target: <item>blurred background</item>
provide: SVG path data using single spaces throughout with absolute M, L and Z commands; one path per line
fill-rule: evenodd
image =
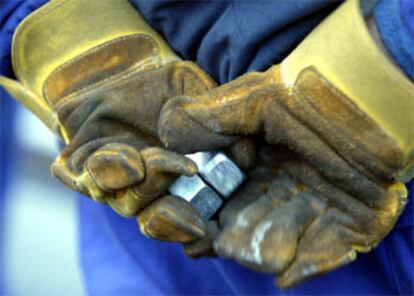
M 54 135 L 37 119 L 27 111 L 15 104 L 1 90 L 0 99 L 1 116 L 0 121 L 2 134 L 0 171 L 2 175 L 1 190 L 1 258 L 1 281 L 0 294 L 7 295 L 84 295 L 84 291 L 80 266 L 78 262 L 76 204 L 76 196 L 51 176 L 49 166 L 58 153 L 58 142 Z

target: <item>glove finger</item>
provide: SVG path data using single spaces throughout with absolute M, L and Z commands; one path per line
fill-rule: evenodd
M 259 271 L 264 272 L 278 272 L 284 269 L 290 262 L 295 255 L 297 242 L 301 234 L 308 224 L 324 209 L 325 205 L 317 198 L 307 193 L 300 192 L 295 196 L 290 197 L 291 192 L 289 187 L 283 188 L 285 184 L 272 184 L 272 187 L 280 186 L 275 189 L 270 189 L 266 197 L 269 202 L 275 207 L 267 215 L 263 216 L 253 229 L 248 229 L 244 235 L 244 240 L 234 240 L 219 238 L 218 246 L 225 250 L 226 248 L 232 250 L 231 254 L 227 251 L 219 253 L 225 256 L 236 260 L 242 264 Z M 270 198 L 269 195 L 276 195 L 281 195 Z M 223 232 L 223 237 L 225 234 L 226 228 Z M 277 180 L 282 183 L 283 180 Z
M 114 141 L 114 138 L 106 138 L 90 142 L 80 147 L 73 143 L 73 142 L 63 150 L 61 154 L 56 158 L 51 167 L 52 175 L 59 179 L 59 180 L 72 189 L 90 197 L 98 202 L 105 203 L 107 198 L 111 198 L 111 194 L 105 191 L 105 186 L 100 186 L 96 181 L 97 178 L 92 177 L 92 176 L 87 168 L 87 160 L 95 152 L 104 146 L 108 145 Z M 119 141 L 122 138 L 118 138 Z
M 339 215 L 337 211 L 330 209 L 326 213 L 315 220 L 308 228 L 300 241 L 295 258 L 286 270 L 277 277 L 276 282 L 279 287 L 286 288 L 296 285 L 305 280 L 327 272 L 355 260 L 356 256 L 356 252 L 352 247 L 353 244 L 361 245 L 365 240 L 363 235 L 355 232 L 343 225 L 336 222 Z M 345 218 L 341 217 L 339 219 L 343 220 Z
M 228 149 L 229 153 L 226 154 L 243 170 L 249 170 L 253 168 L 256 163 L 257 154 L 256 141 L 253 137 L 244 137 L 237 141 Z
M 166 147 L 175 151 L 182 153 L 190 153 L 200 151 L 204 151 L 219 150 L 220 148 L 229 146 L 239 138 L 236 136 L 224 135 L 216 132 L 199 122 L 193 117 L 188 114 L 187 109 L 187 104 L 200 104 L 204 105 L 205 103 L 189 97 L 175 97 L 177 98 L 170 99 L 164 106 L 161 112 L 158 127 L 159 137 Z
M 107 198 L 107 202 L 115 211 L 124 216 L 131 216 L 141 211 L 156 198 L 162 196 L 167 192 L 168 188 L 178 175 L 191 175 L 197 172 L 197 167 L 193 161 L 179 154 L 156 147 L 143 149 L 140 154 L 145 170 L 145 177 L 140 183 L 124 190 L 117 190 L 115 196 Z
M 106 192 L 96 183 L 94 178 L 89 174 L 89 170 L 85 170 L 81 173 L 77 174 L 70 167 L 65 159 L 61 157 L 58 157 L 51 166 L 52 174 L 59 179 L 65 184 L 72 189 L 90 197 L 94 200 L 101 203 L 108 203 L 114 211 L 123 216 L 128 217 L 134 215 L 146 205 L 137 193 L 131 187 L 110 192 Z
M 226 201 L 223 207 L 219 213 L 219 224 L 221 228 L 225 228 L 228 225 L 233 223 L 236 216 L 244 209 L 258 200 L 258 197 L 263 196 L 266 192 L 265 188 L 257 182 L 248 181 L 240 187 L 228 201 Z
M 92 154 L 87 160 L 86 167 L 92 177 L 101 188 L 108 191 L 126 188 L 143 180 L 145 175 L 144 165 L 137 150 L 132 146 L 120 143 L 112 143 L 104 146 Z
M 59 156 L 54 160 L 51 166 L 51 171 L 53 176 L 57 178 L 63 183 L 70 188 L 78 192 L 90 197 L 94 200 L 100 203 L 106 203 L 106 199 L 108 194 L 103 191 L 95 182 L 88 172 L 86 171 L 79 173 L 74 172 L 63 157 Z
M 290 198 L 298 193 L 298 189 L 291 179 L 285 175 L 274 179 L 274 173 L 272 170 L 265 167 L 257 167 L 249 173 L 249 181 L 242 185 L 224 206 L 220 212 L 219 217 L 220 226 L 224 229 L 229 225 L 234 223 L 235 217 L 244 209 L 250 205 L 255 203 L 260 197 L 266 198 L 270 207 L 278 206 L 282 203 L 289 200 Z
M 160 174 L 146 179 L 141 185 L 130 187 L 124 190 L 115 191 L 112 196 L 107 196 L 106 199 L 107 203 L 119 214 L 126 217 L 132 216 L 138 213 L 147 207 L 153 200 L 167 192 L 167 189 L 176 176 L 171 175 L 164 175 Z
M 207 256 L 212 257 L 216 256 L 214 250 L 213 246 L 213 242 L 215 238 L 219 233 L 220 229 L 219 230 L 217 221 L 212 220 L 207 222 L 207 235 L 202 238 L 189 243 L 183 244 L 184 252 L 187 256 L 193 258 L 198 258 Z
M 225 204 L 219 214 L 219 219 L 220 227 L 223 228 L 232 223 L 237 215 L 245 208 L 267 194 L 269 190 L 274 190 L 280 187 L 281 191 L 283 187 L 287 188 L 282 190 L 287 192 L 286 195 L 296 194 L 297 190 L 294 183 L 286 178 L 279 177 L 276 179 L 274 178 L 281 174 L 278 168 L 273 168 L 268 158 L 263 159 L 259 150 L 257 164 L 254 168 L 247 172 L 247 180 L 240 188 L 239 187 Z M 282 197 L 282 194 L 277 195 Z
M 147 176 L 155 175 L 161 173 L 162 173 L 191 176 L 197 173 L 198 169 L 196 164 L 190 159 L 180 154 L 157 147 L 153 147 L 142 150 L 141 154 L 142 159 L 143 159 L 147 174 Z
M 323 212 L 326 206 L 323 202 L 316 197 L 310 194 L 301 192 L 277 208 L 257 225 L 250 238 L 250 243 L 253 250 L 257 255 L 258 261 L 249 263 L 255 265 L 255 269 L 266 272 L 279 272 L 285 268 L 295 256 L 298 241 L 303 232 L 314 219 Z
M 264 197 L 262 197 L 245 208 L 241 211 L 230 221 L 227 224 L 214 242 L 214 248 L 218 255 L 232 259 L 240 259 L 240 257 L 251 255 L 250 248 L 250 235 L 258 223 L 272 211 L 273 207 L 270 201 Z
M 138 185 L 115 191 L 110 195 L 105 197 L 106 202 L 119 214 L 126 217 L 132 216 L 138 213 L 146 207 L 156 198 L 166 193 L 169 186 L 177 176 L 170 174 L 155 174 L 157 175 L 146 176 L 143 182 Z
M 136 215 L 136 213 L 147 204 L 143 204 L 142 200 L 133 189 L 133 187 L 129 187 L 129 188 L 117 190 L 113 192 L 109 195 L 105 196 L 105 201 L 110 205 L 112 209 L 120 215 L 126 217 L 130 217 Z
M 263 111 L 270 99 L 274 99 L 278 89 L 265 87 L 273 82 L 273 76 L 261 73 L 249 73 L 231 82 L 216 88 L 205 94 L 194 98 L 184 97 L 173 98 L 165 104 L 160 115 L 159 130 L 160 139 L 169 147 L 174 149 L 207 150 L 217 149 L 231 144 L 236 138 L 229 135 L 247 135 L 259 132 L 263 124 L 261 118 Z
M 64 184 L 70 188 L 76 191 L 83 193 L 78 186 L 76 181 L 79 176 L 79 175 L 69 168 L 65 159 L 60 155 L 52 162 L 51 169 L 52 176 L 56 177 L 58 179 Z
M 146 172 L 146 176 L 142 183 L 133 187 L 134 190 L 143 202 L 149 203 L 155 198 L 164 194 L 167 190 L 170 184 L 174 181 L 177 176 L 182 175 L 190 176 L 195 174 L 198 170 L 197 165 L 190 159 L 182 155 L 160 148 L 147 148 L 140 153 L 143 160 Z
M 207 232 L 207 226 L 196 210 L 189 203 L 178 197 L 167 195 L 157 200 L 151 204 L 141 212 L 138 217 L 138 223 L 143 234 L 154 239 L 165 241 L 174 242 L 188 243 L 204 237 Z

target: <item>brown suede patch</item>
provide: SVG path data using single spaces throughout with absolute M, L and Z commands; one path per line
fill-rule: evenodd
M 142 69 L 153 68 L 161 63 L 158 54 L 158 49 L 154 41 L 145 35 L 130 35 L 115 39 L 91 49 L 64 64 L 52 72 L 45 82 L 44 89 L 44 96 L 53 107 L 61 98 L 125 71 L 133 67 L 138 67 Z

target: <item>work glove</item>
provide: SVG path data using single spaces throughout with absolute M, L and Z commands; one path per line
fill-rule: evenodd
M 219 255 L 234 259 L 247 266 L 263 272 L 277 273 L 276 283 L 283 288 L 290 287 L 307 279 L 337 268 L 354 260 L 358 252 L 367 252 L 373 248 L 389 233 L 406 204 L 407 192 L 403 182 L 411 179 L 413 171 L 414 110 L 413 85 L 386 57 L 378 48 L 367 29 L 357 0 L 346 2 L 320 25 L 281 63 L 262 73 L 252 72 L 199 96 L 181 96 L 167 102 L 161 113 L 159 127 L 160 137 L 168 148 L 183 153 L 201 150 L 215 150 L 230 146 L 242 136 L 254 136 L 260 138 L 258 163 L 254 169 L 248 172 L 248 181 L 234 196 L 220 213 L 220 231 L 214 240 L 214 249 Z
M 1 76 L 0 84 L 41 119 L 62 138 L 66 146 L 51 166 L 52 174 L 69 187 L 91 197 L 96 201 L 109 204 L 114 210 L 124 216 L 133 216 L 152 203 L 154 199 L 160 197 L 151 210 L 155 217 L 140 224 L 145 235 L 168 241 L 189 242 L 206 235 L 207 225 L 190 204 L 175 196 L 167 195 L 168 186 L 179 175 L 191 175 L 197 173 L 197 167 L 188 157 L 163 149 L 158 137 L 157 127 L 160 110 L 170 98 L 181 95 L 198 95 L 214 87 L 215 83 L 194 63 L 180 60 L 156 32 L 151 29 L 127 1 L 115 0 L 91 1 L 85 0 L 52 1 L 26 18 L 19 26 L 14 36 L 13 51 L 13 66 L 19 82 Z M 173 219 L 168 216 L 174 212 Z

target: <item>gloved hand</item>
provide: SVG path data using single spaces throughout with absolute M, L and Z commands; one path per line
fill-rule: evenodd
M 182 155 L 163 149 L 158 137 L 157 128 L 159 112 L 167 100 L 178 95 L 198 95 L 214 87 L 215 83 L 196 65 L 178 58 L 156 32 L 151 29 L 126 0 L 107 0 L 99 1 L 74 0 L 50 2 L 24 20 L 16 31 L 14 38 L 13 51 L 14 68 L 19 82 L 1 76 L 0 84 L 38 116 L 53 130 L 61 136 L 67 145 L 52 165 L 52 173 L 69 187 L 91 197 L 96 201 L 107 203 L 116 211 L 125 216 L 135 215 L 149 205 L 149 211 L 164 219 L 147 219 L 140 224 L 145 234 L 163 240 L 189 242 L 206 235 L 207 226 L 191 205 L 176 197 L 167 195 L 151 205 L 153 200 L 166 194 L 168 186 L 178 175 L 191 175 L 197 172 L 196 164 Z M 174 219 L 165 219 L 169 213 L 175 213 Z
M 240 136 L 251 135 L 260 136 L 264 142 L 257 167 L 249 173 L 250 181 L 239 191 L 220 214 L 220 225 L 223 229 L 214 242 L 215 251 L 220 255 L 231 258 L 260 271 L 278 273 L 277 284 L 284 289 L 309 278 L 334 269 L 355 259 L 357 252 L 366 252 L 375 247 L 392 228 L 405 205 L 407 193 L 402 181 L 410 179 L 412 171 L 413 149 L 413 117 L 409 110 L 413 110 L 413 86 L 382 54 L 370 38 L 361 15 L 358 1 L 348 1 L 324 22 L 280 65 L 274 66 L 264 73 L 250 73 L 200 96 L 193 97 L 183 96 L 169 101 L 162 109 L 159 127 L 160 136 L 166 147 L 185 153 L 201 150 L 213 150 L 232 145 Z M 388 103 L 393 97 L 393 107 Z
M 168 98 L 178 94 L 195 94 L 208 88 L 208 84 L 198 80 L 200 68 L 188 62 L 175 62 L 155 68 L 139 70 L 117 81 L 109 81 L 94 87 L 90 87 L 85 91 L 61 99 L 54 109 L 69 138 L 70 142 L 52 166 L 52 173 L 69 186 L 98 200 L 106 201 L 122 214 L 127 215 L 134 214 L 150 202 L 153 198 L 165 193 L 168 185 L 178 175 L 193 175 L 197 170 L 195 164 L 183 156 L 160 148 L 156 130 L 159 111 Z

